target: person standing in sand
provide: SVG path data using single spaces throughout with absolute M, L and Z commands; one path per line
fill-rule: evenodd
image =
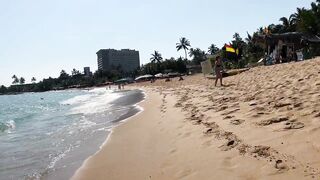
M 220 85 L 223 86 L 222 81 L 222 69 L 223 71 L 222 66 L 222 61 L 220 56 L 217 56 L 215 62 L 215 68 L 214 66 L 216 76 L 215 85 L 216 87 L 218 80 L 219 78 L 220 80 Z

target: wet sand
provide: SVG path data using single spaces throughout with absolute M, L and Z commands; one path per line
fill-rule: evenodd
M 214 80 L 206 79 L 201 75 L 187 76 L 184 81 L 178 81 L 178 77 L 170 82 L 159 80 L 154 83 L 147 82 L 136 84 L 148 94 L 146 100 L 140 104 L 145 110 L 122 125 L 115 128 L 108 141 L 101 150 L 87 160 L 74 176 L 73 179 L 320 179 L 320 174 L 320 62 L 319 58 L 314 60 L 263 67 L 257 67 L 237 75 L 224 78 L 225 87 L 214 87 Z

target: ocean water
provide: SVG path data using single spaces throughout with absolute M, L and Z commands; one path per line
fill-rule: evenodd
M 40 93 L 28 93 L 16 95 L 8 95 L 0 96 L 0 179 L 67 179 L 71 177 L 77 168 L 79 168 L 85 159 L 96 152 L 104 141 L 111 129 L 125 119 L 142 110 L 136 104 L 144 98 L 144 94 L 140 90 L 124 91 L 107 90 L 104 88 L 97 88 L 90 90 L 77 90 L 55 91 Z

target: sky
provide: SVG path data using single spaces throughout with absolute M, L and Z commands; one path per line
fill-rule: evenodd
M 97 61 L 96 52 L 100 49 L 106 49 L 110 48 L 117 49 L 135 49 L 139 51 L 141 64 L 148 63 L 151 55 L 156 49 L 165 58 L 184 56 L 184 51 L 177 52 L 175 46 L 181 37 L 185 37 L 190 40 L 192 47 L 207 50 L 212 43 L 220 47 L 232 40 L 232 35 L 237 31 L 244 39 L 247 32 L 252 33 L 260 27 L 279 22 L 279 18 L 294 13 L 297 7 L 310 7 L 311 0 L 271 0 L 267 1 L 257 0 L 234 0 L 230 1 L 214 0 L 130 0 L 8 0 L 0 0 L 0 85 L 10 85 L 12 81 L 11 76 L 25 77 L 27 84 L 34 76 L 38 81 L 49 77 L 58 77 L 62 69 L 70 73 L 73 68 L 83 71 L 83 67 L 89 66 L 93 72 L 97 69 Z

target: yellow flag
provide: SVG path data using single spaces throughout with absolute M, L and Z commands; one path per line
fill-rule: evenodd
M 236 53 L 236 50 L 234 48 L 226 46 L 226 51 L 229 52 Z

